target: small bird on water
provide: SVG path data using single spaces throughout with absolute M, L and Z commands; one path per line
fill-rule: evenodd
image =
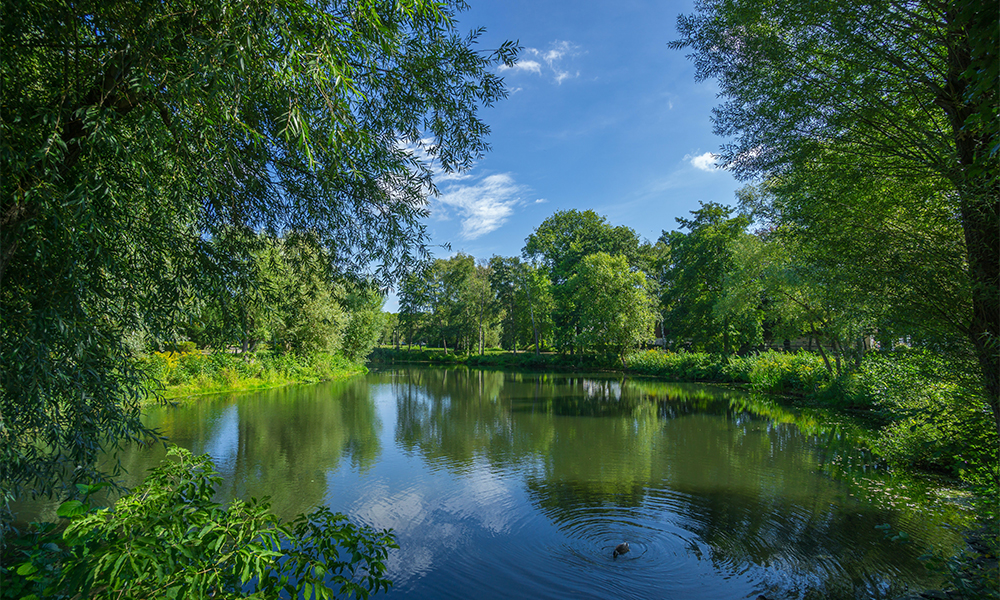
M 615 560 L 618 556 L 629 552 L 630 548 L 628 542 L 623 542 L 614 549 L 613 553 L 613 557 Z

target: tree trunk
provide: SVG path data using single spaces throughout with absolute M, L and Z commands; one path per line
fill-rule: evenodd
M 725 317 L 723 323 L 723 352 L 725 356 L 729 356 L 730 352 L 730 343 L 729 322 L 729 318 Z
M 479 355 L 484 355 L 483 331 L 483 327 L 482 325 L 484 313 L 484 303 L 481 298 L 480 305 L 478 334 Z
M 535 353 L 536 357 L 540 355 L 539 344 L 539 334 L 535 318 L 533 303 L 531 293 L 530 281 L 527 287 L 530 315 L 534 337 Z
M 836 367 L 836 372 L 837 376 L 841 376 L 843 374 L 841 357 L 842 349 L 836 337 L 831 337 L 831 342 L 834 352 L 835 361 Z
M 818 336 L 818 332 L 813 328 L 812 335 L 816 336 L 817 346 L 819 352 L 829 373 L 834 375 L 834 370 L 827 356 L 823 347 L 822 342 Z
M 969 337 L 978 359 L 985 393 L 992 412 L 998 433 L 1000 433 L 1000 179 L 996 178 L 997 162 L 990 154 L 997 141 L 990 124 L 970 122 L 972 115 L 981 116 L 982 103 L 995 102 L 995 95 L 979 94 L 975 87 L 976 82 L 968 80 L 976 60 L 983 60 L 984 56 L 974 56 L 973 41 L 978 42 L 975 51 L 981 53 L 990 45 L 995 49 L 996 22 L 987 18 L 974 1 L 953 4 L 946 17 L 949 23 L 948 71 L 945 83 L 940 89 L 936 102 L 949 117 L 958 163 L 953 180 L 959 193 L 961 221 L 966 248 L 972 296 L 972 312 L 969 330 Z M 992 44 L 982 44 L 982 40 L 992 40 Z
M 863 333 L 859 337 L 857 344 L 857 353 L 855 363 L 855 371 L 859 371 L 861 367 L 866 348 L 865 337 Z

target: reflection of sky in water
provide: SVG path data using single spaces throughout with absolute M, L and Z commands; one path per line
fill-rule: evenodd
M 841 570 L 855 560 L 877 562 L 881 569 L 896 569 L 874 524 L 891 521 L 897 530 L 908 526 L 898 515 L 866 507 L 818 468 L 813 456 L 827 456 L 828 440 L 800 434 L 792 427 L 739 411 L 728 415 L 684 409 L 676 400 L 643 400 L 630 409 L 631 387 L 613 379 L 571 377 L 564 383 L 546 383 L 530 378 L 496 381 L 497 374 L 426 372 L 429 388 L 395 373 L 371 374 L 363 391 L 341 384 L 304 388 L 303 412 L 296 412 L 289 391 L 262 394 L 175 411 L 175 440 L 196 453 L 208 453 L 228 482 L 222 487 L 242 497 L 271 495 L 280 484 L 284 511 L 304 512 L 321 502 L 359 523 L 393 531 L 401 548 L 391 551 L 386 565 L 395 584 L 388 597 L 437 598 L 470 595 L 477 600 L 514 597 L 553 598 L 752 598 L 762 591 L 775 598 L 804 598 L 809 590 L 820 594 L 829 575 L 843 582 L 868 575 L 860 569 Z M 575 404 L 581 395 L 597 403 L 581 407 L 584 414 L 594 406 L 622 405 L 622 413 L 596 418 L 559 410 L 558 399 L 539 401 L 538 390 L 551 385 Z M 371 436 L 378 436 L 378 448 L 364 461 L 340 459 L 361 447 L 372 448 Z M 611 549 L 625 538 L 634 548 L 624 559 L 612 560 Z M 245 489 L 228 481 L 239 471 L 249 485 Z M 868 587 L 876 592 L 883 583 L 876 575 Z M 527 398 L 525 411 L 508 404 Z M 272 455 L 290 450 L 292 459 Z M 838 597 L 859 597 L 850 589 Z
M 586 379 L 582 381 L 583 392 L 587 398 L 606 400 L 621 400 L 622 394 L 622 388 L 620 382 L 613 380 L 600 380 Z
M 211 423 L 208 428 L 209 432 L 202 444 L 203 448 L 196 451 L 198 453 L 206 453 L 210 456 L 220 473 L 230 473 L 234 471 L 240 442 L 239 417 L 239 409 L 235 403 L 225 408 Z
M 390 577 L 398 589 L 449 562 L 449 557 L 467 554 L 476 537 L 510 535 L 519 520 L 532 511 L 517 480 L 510 477 L 512 473 L 498 472 L 481 456 L 474 457 L 470 464 L 458 471 L 439 461 L 427 460 L 417 452 L 406 450 L 395 439 L 397 420 L 397 389 L 389 384 L 373 387 L 373 399 L 382 425 L 379 431 L 383 452 L 376 467 L 368 473 L 328 472 L 328 506 L 338 506 L 354 520 L 381 529 L 392 529 L 401 548 L 391 551 L 387 562 Z M 430 402 L 430 396 L 423 390 L 410 388 L 417 403 Z M 446 410 L 451 404 L 451 398 L 443 398 L 440 405 Z

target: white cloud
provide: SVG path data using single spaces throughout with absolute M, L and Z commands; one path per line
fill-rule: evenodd
M 526 58 L 519 61 L 511 68 L 504 65 L 499 66 L 500 71 L 526 72 L 538 75 L 551 74 L 554 82 L 559 85 L 567 79 L 579 77 L 580 70 L 571 70 L 564 66 L 565 60 L 584 53 L 579 46 L 566 40 L 558 40 L 551 43 L 546 51 L 529 47 L 524 49 L 522 56 L 538 58 L 543 62 Z
M 502 71 L 510 70 L 531 72 L 540 75 L 542 66 L 539 62 L 531 60 L 522 60 L 509 67 L 505 65 L 500 65 L 499 70 Z
M 524 188 L 517 184 L 509 174 L 494 174 L 486 177 L 474 185 L 451 185 L 436 200 L 437 207 L 445 210 L 435 212 L 437 218 L 448 219 L 448 209 L 454 210 L 461 216 L 462 230 L 461 235 L 464 239 L 472 240 L 491 232 L 502 226 L 514 212 L 514 208 L 522 203 L 520 196 Z
M 689 155 L 685 156 L 685 160 L 689 160 L 691 165 L 700 170 L 708 172 L 713 172 L 719 169 L 719 168 L 716 162 L 718 156 L 710 152 L 706 152 L 696 156 Z

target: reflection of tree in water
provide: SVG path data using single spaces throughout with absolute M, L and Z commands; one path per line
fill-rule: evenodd
M 686 496 L 691 500 L 676 507 L 683 520 L 683 527 L 698 536 L 709 549 L 709 559 L 722 571 L 740 573 L 749 565 L 774 569 L 778 572 L 783 588 L 793 582 L 805 598 L 897 598 L 909 584 L 934 584 L 932 577 L 907 580 L 915 575 L 926 575 L 919 557 L 925 550 L 913 544 L 901 545 L 887 541 L 876 526 L 887 521 L 899 527 L 898 517 L 857 502 L 844 502 L 821 492 L 808 504 L 771 496 L 749 495 L 718 490 L 693 492 Z
M 291 516 L 322 503 L 327 491 L 327 474 L 337 470 L 343 455 L 350 457 L 353 468 L 367 469 L 374 465 L 380 454 L 379 430 L 381 426 L 368 383 L 363 377 L 308 386 L 291 386 L 238 397 L 226 396 L 200 398 L 186 406 L 151 411 L 150 425 L 161 429 L 172 441 L 197 453 L 209 453 L 225 477 L 218 496 L 223 499 L 269 496 L 274 511 L 281 516 Z M 159 462 L 163 452 L 131 451 L 123 455 L 123 462 L 133 477 Z
M 487 453 L 494 444 L 504 445 L 512 436 L 509 411 L 504 409 L 499 399 L 499 392 L 504 386 L 503 372 L 478 371 L 463 369 L 435 369 L 431 370 L 402 370 L 393 379 L 393 391 L 397 401 L 397 414 L 396 439 L 408 452 L 418 451 L 431 462 L 443 461 L 447 468 L 461 470 L 469 467 L 478 454 Z
M 890 592 L 888 582 L 872 573 L 923 573 L 917 558 L 926 548 L 919 545 L 900 546 L 887 541 L 875 526 L 884 523 L 924 539 L 941 539 L 940 523 L 913 504 L 886 511 L 857 500 L 855 481 L 834 481 L 820 473 L 865 477 L 874 469 L 847 429 L 822 426 L 807 413 L 787 411 L 768 399 L 727 390 L 630 379 L 465 370 L 401 371 L 395 379 L 398 402 L 397 442 L 433 462 L 460 471 L 471 468 L 476 457 L 485 457 L 497 469 L 523 471 L 529 498 L 551 521 L 572 536 L 587 536 L 585 529 L 628 517 L 647 523 L 675 522 L 701 539 L 709 557 L 720 570 L 738 573 L 751 566 L 775 569 L 769 573 L 795 573 L 795 579 L 778 576 L 777 587 L 799 586 L 802 597 L 875 597 Z

